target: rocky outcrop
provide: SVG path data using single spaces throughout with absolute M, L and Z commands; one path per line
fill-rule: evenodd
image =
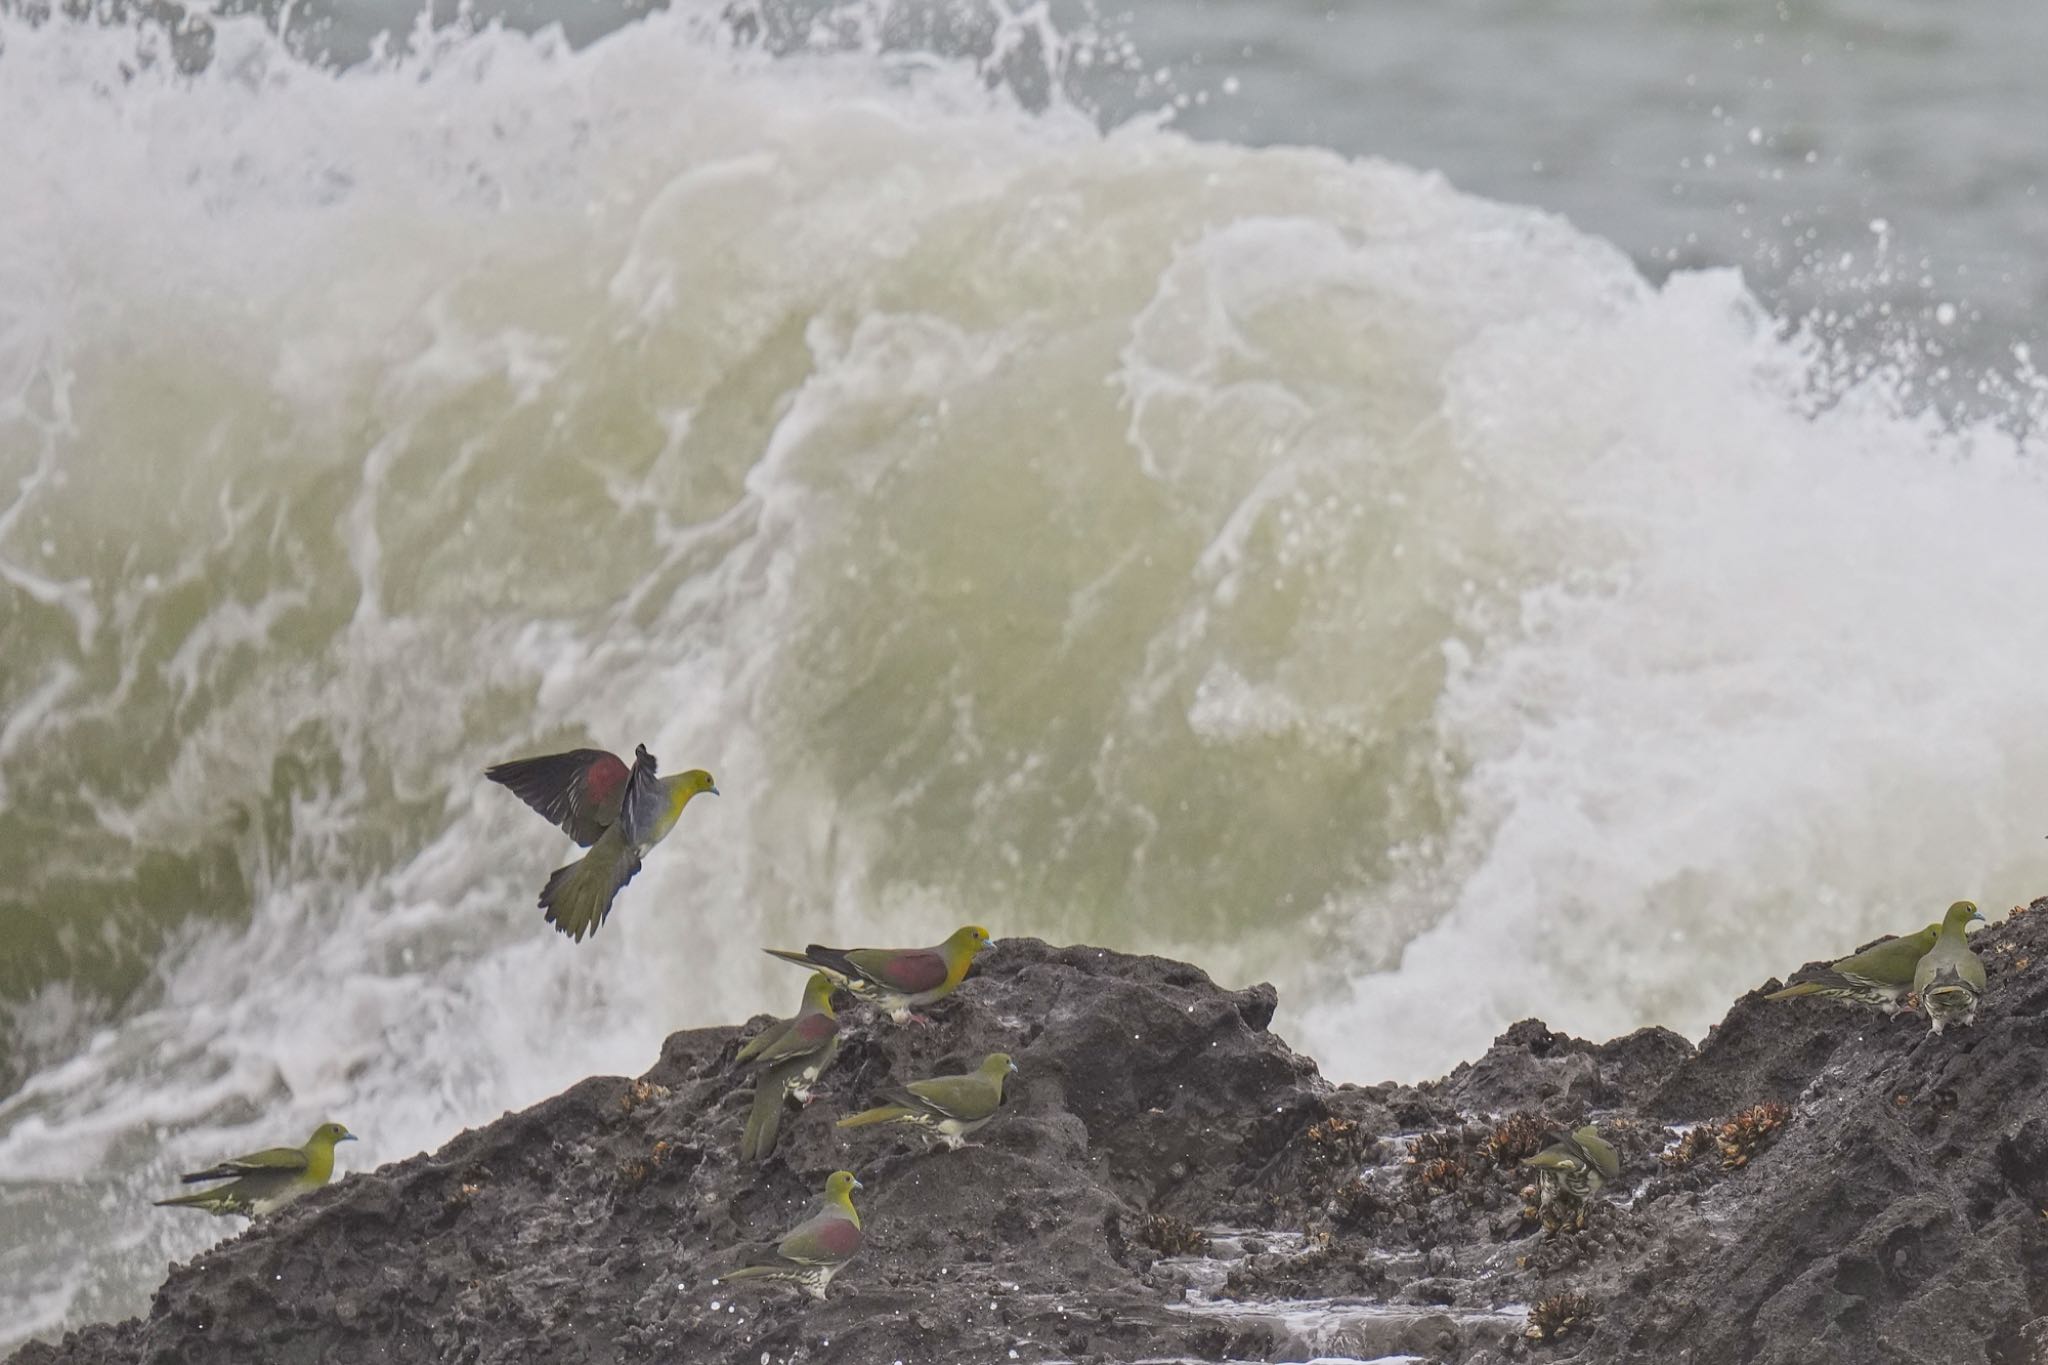
M 815 1105 L 789 1117 L 773 1161 L 744 1169 L 734 1157 L 752 1076 L 732 1058 L 747 1029 L 679 1032 L 642 1079 L 595 1078 L 411 1160 L 347 1178 L 171 1273 L 146 1317 L 23 1348 L 14 1365 L 427 1362 L 503 1365 L 657 1362 L 929 1362 L 1369 1359 L 1400 1354 L 1432 1361 L 1881 1362 L 2048 1361 L 2048 1105 L 2040 1085 L 2048 1023 L 2048 900 L 1979 936 L 1993 986 L 1976 1028 L 1931 1038 L 1924 1025 L 1831 1002 L 1741 1000 L 1699 1048 L 1656 1028 L 1596 1046 L 1524 1021 L 1440 1083 L 1335 1088 L 1268 1030 L 1276 1000 L 1269 986 L 1228 993 L 1184 963 L 1019 940 L 998 943 L 928 1029 L 857 1019 Z M 713 1285 L 735 1245 L 774 1234 L 800 1216 L 824 1174 L 843 1165 L 861 1174 L 867 1246 L 820 1304 L 785 1290 Z M 927 1152 L 915 1136 L 832 1127 L 893 1079 L 967 1066 L 998 1049 L 1019 1061 L 1005 1113 L 967 1150 Z M 1594 1200 L 1585 1226 L 1545 1230 L 1526 1205 L 1521 1161 L 1552 1130 L 1592 1118 L 1623 1156 L 1623 1176 Z

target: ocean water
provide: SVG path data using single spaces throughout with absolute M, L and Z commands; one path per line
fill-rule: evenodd
M 397 1159 L 592 1073 L 642 1070 L 669 1030 L 791 1008 L 800 982 L 762 943 L 934 941 L 958 924 L 1193 957 L 1229 984 L 1277 982 L 1281 1030 L 1341 1080 L 1436 1074 L 1527 1014 L 1593 1037 L 1660 1022 L 1698 1036 L 1749 985 L 1971 897 L 1995 910 L 2043 889 L 2048 511 L 2033 321 L 2047 296 L 2035 9 L 1986 3 L 2000 25 L 1871 1 L 1768 16 L 1710 5 L 1615 21 L 1593 6 L 1157 4 L 1125 14 L 912 6 L 506 12 L 504 27 L 409 25 L 406 11 L 301 7 L 155 25 L 0 14 L 0 1345 L 143 1307 L 165 1264 L 230 1229 L 147 1207 L 181 1168 L 341 1119 L 365 1137 L 345 1166 Z M 532 907 L 567 843 L 478 774 L 487 762 L 576 743 L 634 744 L 718 774 L 591 943 L 572 947 Z

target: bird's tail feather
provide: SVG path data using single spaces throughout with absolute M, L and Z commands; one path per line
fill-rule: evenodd
M 586 855 L 552 873 L 537 900 L 548 921 L 579 943 L 587 933 L 594 933 L 607 916 L 618 890 L 630 882 L 641 866 L 640 859 L 615 831 L 609 830 Z
M 246 1168 L 239 1171 L 227 1166 L 217 1166 L 203 1170 L 185 1173 L 180 1176 L 181 1182 L 188 1184 L 221 1180 L 248 1173 Z
M 809 944 L 803 959 L 829 975 L 836 976 L 849 982 L 861 979 L 860 973 L 849 960 L 848 951 L 818 944 Z
M 1765 1000 L 1774 1000 L 1818 994 L 1823 989 L 1820 984 L 1812 982 L 1801 982 L 1764 996 Z
M 911 1117 L 913 1111 L 905 1105 L 887 1105 L 866 1110 L 838 1120 L 836 1126 L 840 1128 L 850 1128 L 903 1120 Z
M 744 1129 L 741 1147 L 741 1159 L 745 1162 L 765 1161 L 772 1153 L 777 1140 L 786 1089 L 778 1077 L 764 1075 L 757 1083 L 753 1104 Z
M 212 1211 L 220 1202 L 220 1190 L 204 1190 L 183 1195 L 175 1196 L 153 1202 L 157 1207 L 194 1207 Z

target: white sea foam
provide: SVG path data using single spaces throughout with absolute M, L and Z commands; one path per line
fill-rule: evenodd
M 0 305 L 0 575 L 11 591 L 0 682 L 0 877 L 53 935 L 40 971 L 77 984 L 9 1031 L 34 1057 L 0 1114 L 1 1340 L 135 1307 L 167 1257 L 196 1251 L 221 1227 L 147 1209 L 178 1168 L 341 1118 L 365 1137 L 344 1162 L 393 1160 L 593 1072 L 643 1069 L 668 1030 L 791 1006 L 799 981 L 755 950 L 782 938 L 932 941 L 958 923 L 1196 956 L 1226 980 L 1277 980 L 1283 1030 L 1343 1078 L 1436 1072 L 1524 1013 L 1597 1035 L 1657 1020 L 1697 1033 L 1744 986 L 1971 894 L 1993 906 L 2028 892 L 2048 761 L 2033 665 L 2048 655 L 2048 504 L 2037 448 L 1900 414 L 1883 382 L 1817 394 L 1809 348 L 1780 336 L 1728 274 L 1645 285 L 1616 251 L 1550 217 L 1460 196 L 1430 174 L 1307 151 L 1198 145 L 1145 125 L 1103 135 L 1069 109 L 1027 115 L 953 63 L 736 55 L 686 6 L 587 48 L 488 33 L 340 75 L 304 67 L 250 23 L 222 22 L 214 67 L 188 79 L 135 61 L 135 34 L 0 20 Z M 567 848 L 477 769 L 560 743 L 633 744 L 719 774 L 592 943 L 572 948 L 541 924 L 532 896 Z

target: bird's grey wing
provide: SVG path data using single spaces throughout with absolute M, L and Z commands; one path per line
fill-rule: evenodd
M 598 749 L 578 749 L 563 753 L 501 763 L 485 770 L 486 778 L 505 786 L 537 812 L 569 834 L 579 846 L 589 847 L 619 818 L 622 801 L 630 785 L 632 772 L 618 756 Z

